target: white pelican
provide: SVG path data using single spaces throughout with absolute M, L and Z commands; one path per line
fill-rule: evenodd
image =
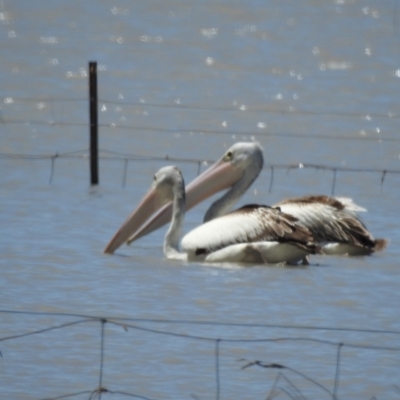
M 367 211 L 347 198 L 336 198 L 320 195 L 288 199 L 275 204 L 283 213 L 292 215 L 304 226 L 310 230 L 315 240 L 323 246 L 323 252 L 327 254 L 368 255 L 376 251 L 384 250 L 388 241 L 384 239 L 375 239 L 359 217 L 358 212 Z M 186 189 L 188 210 L 206 198 L 223 189 L 230 188 L 220 199 L 213 203 L 206 213 L 204 221 L 208 221 L 214 218 L 225 214 L 231 210 L 233 206 L 255 180 L 263 167 L 263 156 L 261 146 L 257 143 L 252 142 L 248 143 L 237 143 L 230 147 L 219 160 L 188 185 Z M 172 204 L 168 203 L 162 208 L 129 238 L 129 243 L 157 229 L 167 223 L 171 217 Z M 124 242 L 119 240 L 111 241 L 104 252 L 112 252 Z
M 172 216 L 171 223 L 164 240 L 164 253 L 167 258 L 191 261 L 201 261 L 213 263 L 226 262 L 257 263 L 282 263 L 295 264 L 305 259 L 308 254 L 320 251 L 312 242 L 313 238 L 308 229 L 298 225 L 296 218 L 286 215 L 276 208 L 256 205 L 249 205 L 205 223 L 188 233 L 181 241 L 182 252 L 179 251 L 179 243 L 185 211 L 185 187 L 182 175 L 178 168 L 171 166 L 161 168 L 155 175 L 152 186 L 131 215 L 116 234 L 107 247 L 105 252 L 110 252 L 114 245 L 114 241 L 126 240 L 140 228 L 142 224 L 154 211 L 172 201 Z

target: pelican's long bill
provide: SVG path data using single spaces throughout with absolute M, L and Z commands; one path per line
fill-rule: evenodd
M 148 234 L 164 225 L 170 221 L 172 216 L 172 200 L 166 204 L 159 198 L 163 196 L 152 187 L 128 218 L 116 233 L 104 249 L 104 253 L 112 253 L 121 246 L 124 242 L 131 243 L 139 238 Z M 205 199 L 220 191 L 230 187 L 241 178 L 243 174 L 243 170 L 221 158 L 189 184 L 186 188 L 186 210 L 189 210 Z

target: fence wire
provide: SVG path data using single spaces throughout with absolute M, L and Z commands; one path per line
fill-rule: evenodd
M 400 119 L 400 114 L 393 111 L 389 111 L 385 113 L 373 112 L 322 111 L 291 108 L 279 108 L 248 106 L 241 104 L 229 106 L 211 106 L 184 104 L 178 99 L 173 103 L 151 103 L 144 100 L 136 101 L 127 101 L 102 99 L 98 101 L 102 108 L 112 104 L 122 110 L 122 107 L 170 109 L 175 111 L 186 110 L 216 112 L 243 113 L 243 112 L 262 115 L 271 114 L 299 116 L 311 116 L 345 118 L 355 118 L 368 121 L 373 119 L 384 120 L 396 120 Z M 207 129 L 189 128 L 181 129 L 152 126 L 133 126 L 119 122 L 99 123 L 99 128 L 107 128 L 137 131 L 148 131 L 162 133 L 199 133 L 213 135 L 245 135 L 257 137 L 279 137 L 299 139 L 359 141 L 367 142 L 372 141 L 400 142 L 400 138 L 393 136 L 383 136 L 379 130 L 375 135 L 369 136 L 365 134 L 359 135 L 343 135 L 315 134 L 287 132 L 271 132 L 261 125 L 257 131 L 233 131 L 229 129 L 218 130 L 214 129 Z M 87 126 L 87 122 L 73 121 L 55 121 L 53 105 L 63 103 L 87 103 L 88 99 L 80 98 L 38 98 L 6 97 L 2 100 L 6 107 L 18 104 L 27 104 L 36 103 L 38 110 L 44 110 L 49 103 L 51 118 L 47 120 L 15 119 L 6 117 L 4 110 L 0 109 L 0 123 L 6 125 L 25 125 L 67 127 L 82 127 Z
M 390 111 L 385 113 L 379 112 L 368 113 L 341 111 L 319 111 L 303 109 L 248 106 L 237 103 L 225 106 L 208 106 L 200 104 L 183 104 L 178 98 L 172 103 L 151 103 L 143 99 L 136 101 L 128 101 L 120 94 L 118 101 L 104 98 L 98 101 L 102 108 L 112 105 L 121 109 L 126 107 L 144 109 L 150 108 L 171 109 L 175 112 L 182 110 L 191 110 L 203 112 L 222 112 L 242 114 L 243 112 L 263 115 L 267 114 L 296 115 L 344 118 L 355 118 L 369 121 L 373 119 L 384 120 L 396 120 L 400 119 L 400 114 Z M 3 98 L 4 110 L 0 109 L 0 123 L 4 125 L 21 125 L 88 128 L 88 122 L 56 120 L 54 109 L 55 104 L 77 104 L 81 110 L 83 103 L 87 103 L 87 99 L 76 97 L 67 98 L 45 97 L 15 97 L 9 96 Z M 196 133 L 210 135 L 248 136 L 254 139 L 265 137 L 276 137 L 289 139 L 320 140 L 339 140 L 361 142 L 381 142 L 396 143 L 400 142 L 400 137 L 394 136 L 382 136 L 380 130 L 370 134 L 333 135 L 329 134 L 282 132 L 271 132 L 266 128 L 246 132 L 242 131 L 238 132 L 227 129 L 202 129 L 194 128 L 182 129 L 152 126 L 138 126 L 115 122 L 99 123 L 99 128 L 149 132 L 161 134 L 172 133 L 170 134 Z M 400 174 L 400 170 L 393 169 L 359 168 L 354 168 L 307 163 L 296 164 L 265 164 L 264 169 L 270 169 L 269 193 L 273 188 L 275 171 L 280 170 L 288 171 L 301 169 L 322 170 L 330 173 L 332 177 L 331 186 L 331 195 L 335 194 L 336 184 L 339 173 L 353 172 L 358 173 L 374 173 L 380 177 L 380 186 L 381 192 L 385 180 L 388 174 Z M 99 160 L 121 161 L 123 165 L 121 181 L 122 187 L 126 186 L 128 170 L 128 164 L 132 162 L 157 161 L 162 161 L 197 164 L 199 175 L 202 165 L 214 160 L 187 159 L 179 157 L 161 156 L 146 156 L 101 150 Z M 10 159 L 34 161 L 39 160 L 50 160 L 50 170 L 48 183 L 52 185 L 57 159 L 88 159 L 90 153 L 88 149 L 67 152 L 50 154 L 18 154 L 0 153 L 0 159 Z M 6 116 L 6 111 L 11 107 L 26 104 L 36 104 L 36 113 L 47 109 L 47 120 L 43 120 L 43 114 L 39 120 L 25 119 L 16 119 Z
M 292 108 L 275 108 L 255 106 L 247 106 L 243 104 L 236 103 L 229 106 L 219 106 L 217 105 L 207 106 L 200 104 L 184 104 L 177 98 L 173 103 L 152 103 L 142 99 L 138 101 L 114 100 L 103 98 L 99 98 L 98 102 L 107 105 L 140 107 L 153 108 L 162 108 L 178 110 L 216 111 L 240 112 L 269 114 L 292 115 L 302 115 L 325 116 L 345 117 L 371 120 L 371 118 L 388 119 L 400 119 L 400 114 L 393 111 L 384 113 L 376 112 L 360 112 L 338 111 L 321 111 Z M 30 97 L 20 97 L 10 96 L 3 98 L 3 103 L 7 105 L 12 105 L 16 103 L 35 103 L 41 106 L 38 108 L 44 108 L 46 103 L 60 103 L 64 102 L 71 103 L 78 103 L 87 102 L 87 98 L 70 98 L 40 97 L 36 98 Z
M 382 190 L 385 179 L 388 174 L 400 175 L 400 170 L 392 169 L 360 168 L 356 168 L 340 166 L 331 166 L 320 164 L 302 163 L 296 164 L 265 164 L 263 168 L 270 171 L 270 179 L 268 192 L 272 192 L 274 181 L 274 176 L 275 170 L 284 170 L 288 173 L 293 170 L 300 170 L 305 169 L 326 171 L 332 173 L 331 194 L 335 194 L 336 183 L 338 173 L 373 173 L 380 176 L 380 189 Z M 199 174 L 203 165 L 207 165 L 216 161 L 214 160 L 209 160 L 190 158 L 172 157 L 167 155 L 163 156 L 147 156 L 121 153 L 107 150 L 101 150 L 99 156 L 99 160 L 119 161 L 123 163 L 123 168 L 121 181 L 123 189 L 126 185 L 129 162 L 164 162 L 185 163 L 197 165 L 197 174 Z M 88 160 L 90 153 L 89 149 L 83 149 L 64 153 L 46 154 L 14 154 L 0 153 L 0 159 L 22 160 L 35 161 L 42 161 L 46 160 L 50 161 L 50 171 L 48 184 L 52 184 L 55 170 L 55 163 L 57 159 L 77 159 Z
M 365 113 L 341 111 L 318 111 L 289 108 L 280 108 L 246 106 L 240 103 L 224 106 L 207 106 L 199 104 L 183 104 L 178 98 L 172 103 L 150 103 L 142 99 L 138 101 L 127 101 L 121 94 L 119 100 L 100 99 L 101 108 L 112 105 L 120 108 L 125 107 L 145 109 L 143 108 L 173 109 L 176 113 L 180 110 L 193 110 L 203 112 L 224 112 L 240 114 L 244 112 L 263 115 L 267 114 L 298 115 L 343 118 L 356 118 L 369 121 L 373 119 L 388 120 L 396 120 L 400 119 L 400 114 L 392 111 L 385 113 L 379 112 Z M 56 120 L 54 110 L 54 104 L 68 104 L 73 103 L 82 108 L 82 103 L 87 103 L 87 99 L 76 97 L 67 98 L 45 97 L 13 97 L 9 96 L 3 98 L 4 110 L 0 109 L 0 123 L 4 125 L 21 125 L 88 128 L 88 122 Z M 394 136 L 382 136 L 380 130 L 371 134 L 333 135 L 327 134 L 283 132 L 271 132 L 266 128 L 246 132 L 242 131 L 238 132 L 227 129 L 201 129 L 195 128 L 181 129 L 165 127 L 131 125 L 118 122 L 99 123 L 99 128 L 149 132 L 161 134 L 169 133 L 173 134 L 194 133 L 214 135 L 228 135 L 232 137 L 245 135 L 254 139 L 265 137 L 276 137 L 289 139 L 320 140 L 339 140 L 361 142 L 382 142 L 395 143 L 400 142 L 400 137 Z M 322 170 L 330 173 L 332 177 L 331 194 L 334 196 L 338 174 L 347 172 L 366 173 L 373 173 L 380 176 L 380 191 L 388 174 L 400 174 L 400 170 L 392 169 L 360 168 L 354 168 L 307 163 L 297 164 L 265 164 L 264 169 L 270 169 L 269 193 L 273 188 L 275 170 L 282 170 L 288 171 L 302 169 Z M 99 160 L 121 161 L 123 165 L 121 181 L 122 187 L 126 186 L 129 162 L 162 161 L 197 164 L 200 174 L 201 166 L 214 160 L 187 159 L 179 157 L 159 156 L 145 156 L 101 150 Z M 88 149 L 67 152 L 50 154 L 18 154 L 0 153 L 0 159 L 15 159 L 32 161 L 39 160 L 50 160 L 49 185 L 53 182 L 56 159 L 88 159 L 90 153 Z M 47 120 L 42 120 L 22 119 L 15 119 L 6 116 L 6 110 L 10 107 L 22 104 L 36 104 L 36 113 L 47 109 Z
M 220 351 L 224 343 L 239 343 L 244 345 L 253 343 L 300 342 L 307 342 L 331 347 L 336 349 L 335 358 L 335 371 L 333 379 L 333 388 L 329 388 L 312 377 L 288 365 L 260 360 L 238 359 L 242 370 L 251 367 L 258 367 L 277 370 L 277 374 L 266 399 L 273 399 L 280 391 L 295 399 L 306 399 L 301 390 L 288 376 L 285 371 L 293 373 L 322 391 L 325 395 L 334 400 L 339 400 L 338 392 L 340 380 L 341 354 L 345 348 L 361 349 L 375 351 L 400 352 L 400 347 L 394 346 L 368 345 L 365 341 L 353 342 L 317 339 L 309 336 L 282 336 L 270 338 L 242 338 L 220 337 L 188 334 L 172 330 L 144 327 L 143 323 L 156 325 L 165 324 L 185 326 L 194 326 L 250 328 L 280 329 L 292 331 L 358 333 L 383 335 L 390 334 L 400 337 L 400 331 L 390 330 L 345 328 L 322 326 L 257 324 L 234 323 L 210 321 L 128 318 L 95 316 L 71 313 L 16 311 L 1 309 L 0 314 L 6 315 L 31 316 L 39 318 L 45 316 L 61 318 L 76 318 L 76 320 L 46 327 L 13 335 L 0 337 L 0 345 L 7 341 L 14 341 L 27 336 L 40 335 L 46 332 L 63 329 L 88 323 L 98 322 L 100 333 L 98 376 L 98 387 L 82 391 L 66 393 L 52 397 L 47 397 L 39 400 L 53 400 L 65 398 L 72 398 L 83 395 L 88 395 L 88 399 L 101 399 L 103 394 L 118 394 L 122 396 L 150 400 L 156 400 L 137 393 L 115 390 L 110 390 L 103 385 L 105 360 L 104 355 L 108 342 L 106 332 L 107 324 L 121 327 L 126 331 L 130 329 L 165 336 L 171 336 L 183 340 L 206 341 L 214 344 L 215 388 L 215 400 L 221 399 L 221 365 L 222 361 Z M 289 388 L 288 390 L 280 386 L 280 381 L 285 381 Z M 2 362 L 6 363 L 6 356 L 0 352 Z

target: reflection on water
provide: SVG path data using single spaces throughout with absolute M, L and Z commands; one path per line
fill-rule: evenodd
M 221 397 L 246 398 L 267 397 L 280 371 L 280 395 L 299 392 L 309 398 L 332 398 L 337 364 L 338 344 L 343 342 L 337 398 L 393 398 L 398 386 L 397 335 L 360 332 L 286 330 L 265 325 L 295 325 L 387 330 L 399 332 L 398 218 L 399 174 L 389 172 L 399 170 L 398 121 L 398 21 L 395 3 L 344 2 L 234 2 L 122 2 L 73 4 L 38 2 L 0 2 L 0 38 L 4 56 L 0 61 L 2 154 L 29 154 L 29 158 L 0 158 L 1 174 L 2 269 L 0 298 L 3 309 L 71 313 L 99 316 L 260 324 L 264 327 L 130 322 L 142 328 L 105 324 L 103 387 L 151 398 L 216 398 L 216 339 L 226 339 L 219 342 L 219 388 Z M 240 203 L 272 203 L 289 196 L 332 193 L 333 170 L 275 168 L 280 165 L 326 165 L 336 169 L 334 192 L 338 195 L 351 197 L 370 211 L 363 217 L 376 237 L 390 238 L 389 248 L 380 255 L 358 259 L 316 257 L 309 268 L 210 266 L 165 261 L 162 253 L 163 229 L 110 256 L 101 254 L 106 243 L 143 195 L 153 174 L 168 160 L 181 168 L 188 183 L 203 169 L 235 141 L 258 140 L 264 148 L 266 168 Z M 4 365 L 0 393 L 7 398 L 42 398 L 95 389 L 98 385 L 101 323 L 97 320 L 18 339 L 3 341 L 0 349 Z M 100 140 L 100 188 L 88 189 L 88 148 L 87 62 L 98 61 Z M 2 338 L 74 321 L 71 317 L 2 315 Z M 242 366 L 255 361 L 285 365 L 323 384 L 328 392 L 292 371 Z M 208 204 L 200 205 L 186 215 L 185 233 L 200 223 Z M 274 339 L 285 337 L 294 340 L 266 342 L 231 342 L 227 339 Z M 210 338 L 198 340 L 157 333 L 153 330 Z M 351 347 L 356 344 L 386 346 L 390 351 Z M 334 343 L 328 344 L 297 340 L 305 337 Z

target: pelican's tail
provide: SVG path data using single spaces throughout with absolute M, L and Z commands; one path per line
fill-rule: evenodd
M 373 249 L 376 253 L 376 251 L 380 251 L 385 250 L 388 244 L 388 240 L 386 239 L 376 239 L 375 242 Z

